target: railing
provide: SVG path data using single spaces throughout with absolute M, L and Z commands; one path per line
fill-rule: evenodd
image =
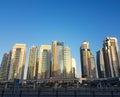
M 93 89 L 89 90 L 91 89 L 67 89 L 63 88 L 55 89 L 47 89 L 43 88 L 45 89 L 15 89 L 17 90 L 10 89 L 6 89 L 0 90 L 0 97 L 120 97 L 120 91 L 119 89 L 117 90 L 101 89 L 99 90 Z

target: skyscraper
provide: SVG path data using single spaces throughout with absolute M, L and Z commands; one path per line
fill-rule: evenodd
M 12 50 L 11 63 L 10 67 L 9 80 L 12 79 L 10 80 L 17 79 L 21 79 L 22 80 L 24 76 L 24 69 L 26 57 L 26 45 L 24 44 L 15 44 Z
M 89 74 L 90 76 L 88 77 L 93 78 L 97 78 L 96 65 L 95 58 L 93 54 L 92 56 L 92 52 L 89 59 Z
M 105 66 L 104 62 L 103 49 L 99 49 L 101 50 L 97 51 L 97 68 L 98 74 L 98 78 L 105 78 L 106 76 Z
M 40 56 L 39 65 L 39 69 L 38 78 L 41 79 L 39 78 L 45 79 L 46 78 L 50 78 L 50 76 L 51 72 L 50 74 L 51 68 L 51 46 L 49 45 L 41 45 L 40 50 Z
M 76 61 L 75 58 L 72 58 L 72 71 L 73 77 L 74 79 L 77 75 L 76 65 Z
M 1 79 L 1 65 L 0 67 L 0 81 Z
M 120 48 L 119 51 L 119 55 L 118 53 L 119 57 L 119 68 L 120 66 Z
M 118 43 L 117 38 L 112 37 L 108 37 L 104 40 L 103 44 L 104 58 L 105 62 L 106 76 L 109 77 L 119 77 L 120 75 L 120 67 L 119 52 Z
M 0 80 L 8 80 L 9 71 L 10 67 L 11 55 L 11 50 L 9 53 L 5 53 L 3 56 L 2 63 L 1 62 L 2 67 L 1 65 L 1 71 Z
M 72 74 L 72 63 L 70 62 L 72 62 L 71 58 L 71 54 L 70 49 L 67 45 L 65 48 L 64 46 L 64 77 L 67 78 L 72 78 L 73 77 Z
M 29 56 L 28 65 L 27 78 L 29 80 L 37 79 L 36 72 L 37 67 L 36 69 L 38 55 L 38 50 L 36 46 L 32 46 L 30 49 Z
M 60 78 L 63 77 L 63 73 L 64 61 L 64 43 L 63 42 L 53 41 L 52 44 L 52 77 Z
M 83 42 L 80 48 L 81 62 L 82 76 L 84 78 L 90 78 L 90 70 L 89 63 L 90 53 L 89 42 L 85 41 L 86 42 Z
M 38 75 L 39 67 L 39 57 L 37 58 L 36 67 L 36 79 L 38 79 Z
M 120 61 L 120 47 L 119 49 L 119 63 Z M 120 62 L 119 65 L 120 67 Z

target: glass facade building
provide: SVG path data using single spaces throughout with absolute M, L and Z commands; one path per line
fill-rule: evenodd
M 43 79 L 50 78 L 51 74 L 50 76 L 51 72 L 51 46 L 49 45 L 41 45 L 40 50 L 40 54 L 39 67 L 39 74 L 38 72 L 39 79 L 42 78 Z
M 120 65 L 119 54 L 119 50 L 117 38 L 112 37 L 108 37 L 104 40 L 103 44 L 103 48 L 104 58 L 105 62 L 104 60 L 105 63 L 106 77 L 119 77 L 120 75 Z
M 73 77 L 72 74 L 72 64 L 71 55 L 70 48 L 68 47 L 64 47 L 64 77 L 67 78 L 72 78 Z
M 28 64 L 27 77 L 28 81 L 29 80 L 37 79 L 36 72 L 37 67 L 36 69 L 38 55 L 38 50 L 36 46 L 32 46 L 30 49 L 29 57 Z
M 60 78 L 65 76 L 63 76 L 64 62 L 64 43 L 63 42 L 53 41 L 52 44 L 52 77 Z
M 10 68 L 9 79 L 8 77 L 9 80 L 20 79 L 22 80 L 24 76 L 24 69 L 26 57 L 26 45 L 24 44 L 15 44 L 12 50 L 11 61 Z
M 80 56 L 81 63 L 82 75 L 83 78 L 90 78 L 90 72 L 89 63 L 90 53 L 89 42 L 85 41 L 86 42 L 83 42 L 80 48 L 80 54 L 81 58 Z
M 0 80 L 8 80 L 9 71 L 10 67 L 11 53 L 10 51 L 9 53 L 5 53 L 3 56 L 2 62 L 1 65 L 1 69 Z
M 90 68 L 89 72 L 90 76 L 88 77 L 93 78 L 97 78 L 96 65 L 95 58 L 91 53 L 89 60 L 89 70 Z
M 105 78 L 106 76 L 105 66 L 104 62 L 103 49 L 99 49 L 101 50 L 97 51 L 97 66 L 98 78 Z
M 72 71 L 73 77 L 74 79 L 77 75 L 76 65 L 76 61 L 75 58 L 72 58 Z

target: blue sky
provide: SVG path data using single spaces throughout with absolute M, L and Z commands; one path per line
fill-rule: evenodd
M 77 63 L 77 67 L 78 75 L 80 75 L 80 60 L 79 49 L 82 42 L 86 40 L 90 42 L 90 46 L 91 52 L 95 55 L 97 50 L 98 50 L 102 47 L 102 43 L 106 36 L 108 36 L 117 37 L 119 41 L 119 47 L 120 45 L 120 0 L 1 0 L 0 3 L 0 37 L 1 35 L 0 42 L 1 45 L 0 50 L 0 61 L 1 61 L 3 54 L 11 49 L 15 43 L 25 43 L 27 46 L 27 53 L 29 53 L 28 48 L 34 44 L 38 46 L 38 48 L 39 48 L 41 44 L 51 44 L 53 40 L 63 41 L 65 45 L 66 45 L 70 46 L 71 50 L 72 57 L 76 58 Z

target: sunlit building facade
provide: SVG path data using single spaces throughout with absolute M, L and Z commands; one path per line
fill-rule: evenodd
M 97 78 L 96 65 L 95 58 L 93 54 L 91 54 L 89 60 L 89 70 L 90 68 L 89 73 L 89 78 Z
M 63 73 L 64 63 L 64 43 L 63 42 L 53 41 L 52 44 L 52 77 L 59 78 L 63 77 Z
M 9 71 L 10 67 L 11 55 L 11 51 L 9 52 L 4 54 L 3 57 L 1 65 L 1 69 L 0 80 L 8 80 Z
M 120 75 L 120 63 L 119 54 L 119 50 L 117 38 L 113 37 L 108 37 L 104 40 L 103 45 L 104 58 L 105 62 L 104 60 L 105 63 L 106 75 L 106 77 L 119 77 Z
M 37 58 L 36 67 L 36 79 L 38 79 L 38 75 L 39 67 L 39 57 Z
M 120 61 L 120 47 L 119 49 L 119 63 Z M 120 62 L 119 65 L 120 67 Z
M 106 76 L 105 66 L 104 62 L 103 49 L 99 49 L 101 50 L 97 51 L 97 58 L 96 56 L 97 60 L 97 66 L 98 78 L 105 78 Z
M 0 67 L 0 81 L 1 79 L 1 65 Z
M 29 55 L 28 66 L 27 75 L 27 79 L 30 80 L 37 79 L 36 72 L 37 67 L 36 69 L 37 64 L 38 52 L 38 48 L 36 46 L 32 46 L 30 49 Z
M 83 78 L 90 78 L 90 68 L 89 63 L 90 53 L 89 42 L 85 41 L 86 42 L 83 42 L 80 48 L 80 54 L 81 58 L 80 56 L 81 60 L 81 63 L 82 75 Z
M 73 77 L 72 74 L 72 67 L 71 54 L 70 48 L 67 46 L 65 47 L 64 48 L 64 78 L 72 78 Z
M 76 65 L 76 61 L 75 58 L 72 58 L 72 74 L 74 79 L 77 75 Z
M 39 75 L 38 79 L 41 79 L 39 78 L 43 79 L 50 78 L 51 74 L 50 76 L 51 72 L 50 73 L 51 69 L 50 71 L 51 67 L 51 46 L 49 45 L 41 45 L 40 50 L 40 55 L 39 66 L 39 70 L 38 77 Z
M 12 50 L 11 62 L 9 76 L 9 80 L 20 79 L 22 80 L 24 76 L 24 69 L 26 57 L 26 45 L 24 44 L 15 44 Z

